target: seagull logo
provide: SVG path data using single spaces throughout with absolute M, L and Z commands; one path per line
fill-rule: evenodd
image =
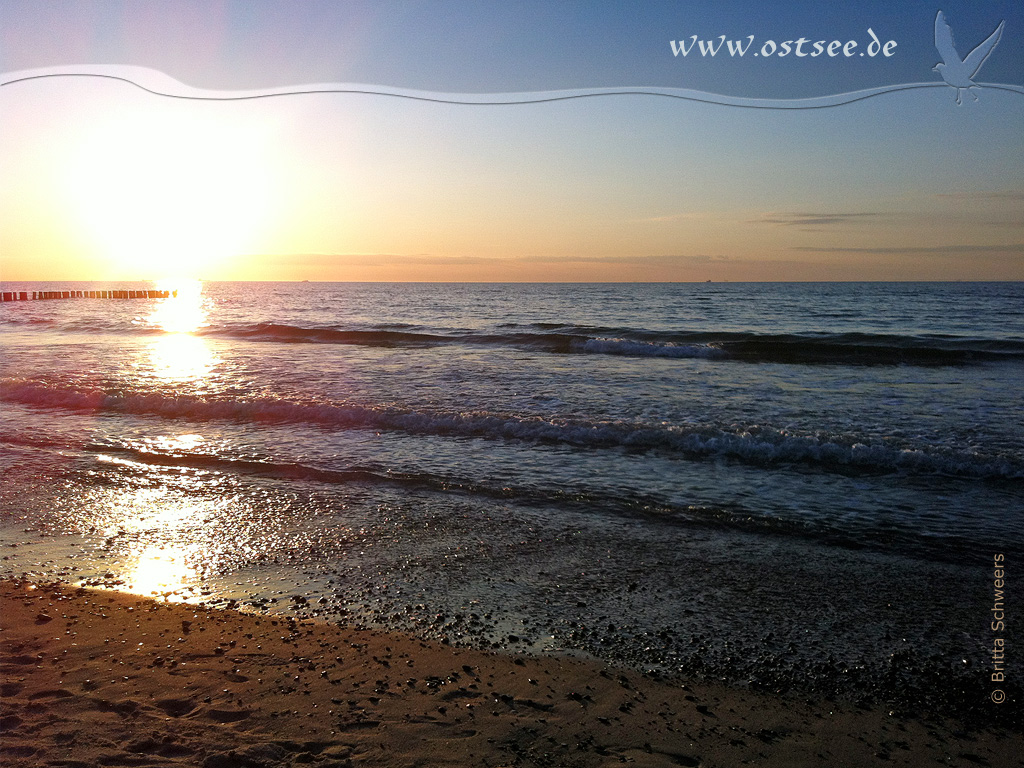
M 996 29 L 964 59 L 960 58 L 954 44 L 952 31 L 945 19 L 943 12 L 939 10 L 936 17 L 934 28 L 935 45 L 943 61 L 932 68 L 934 72 L 938 72 L 946 83 L 956 89 L 956 104 L 961 105 L 961 91 L 973 87 L 979 87 L 972 81 L 999 41 L 1006 21 L 1001 21 Z M 971 94 L 976 102 L 978 97 Z

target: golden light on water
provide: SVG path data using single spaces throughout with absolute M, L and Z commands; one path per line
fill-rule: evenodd
M 124 579 L 133 592 L 146 596 L 153 595 L 162 596 L 169 600 L 185 600 L 183 590 L 195 583 L 198 578 L 197 572 L 188 562 L 190 553 L 183 547 L 154 547 L 146 548 L 134 556 L 128 564 Z
M 219 360 L 205 339 L 193 334 L 207 324 L 207 311 L 202 291 L 202 283 L 197 280 L 169 280 L 157 282 L 158 289 L 172 292 L 172 298 L 159 300 L 153 311 L 145 320 L 148 324 L 166 333 L 154 338 L 149 348 L 149 365 L 155 376 L 170 381 L 201 381 L 207 379 Z
M 172 297 L 158 301 L 153 311 L 146 319 L 149 324 L 168 333 L 193 333 L 207 324 L 207 312 L 202 291 L 203 286 L 201 281 L 194 279 L 159 280 L 156 285 L 158 290 L 171 292 Z
M 195 527 L 204 514 L 208 514 L 209 508 L 182 502 L 167 493 L 167 489 L 161 486 L 129 490 L 112 498 L 113 506 L 119 512 L 105 520 L 103 528 L 108 535 L 188 535 Z M 100 453 L 97 458 L 101 463 L 114 464 L 141 472 L 151 472 L 155 469 L 149 464 Z
M 154 530 L 170 532 L 188 531 L 197 516 L 197 510 L 187 505 L 167 505 L 156 508 L 144 518 L 136 520 L 126 520 L 124 527 L 127 532 L 149 533 Z
M 146 441 L 156 449 L 173 453 L 179 451 L 190 451 L 198 447 L 204 443 L 205 439 L 202 435 L 194 433 L 187 434 L 168 435 L 152 438 Z
M 173 381 L 201 381 L 208 378 L 218 359 L 203 338 L 182 334 L 176 334 L 154 339 L 149 350 L 150 362 L 154 375 L 162 379 Z
M 203 579 L 203 570 L 209 566 L 211 553 L 200 541 L 204 521 L 211 511 L 211 504 L 194 503 L 186 496 L 176 493 L 169 493 L 167 488 L 151 486 L 125 490 L 108 498 L 106 515 L 101 506 L 94 511 L 94 526 L 106 537 L 105 546 L 107 559 L 120 561 L 121 565 L 112 569 L 118 573 L 118 589 L 145 596 L 156 595 L 168 600 L 185 601 L 194 596 Z M 100 454 L 100 462 L 115 464 L 141 472 L 153 472 L 155 468 L 145 463 Z

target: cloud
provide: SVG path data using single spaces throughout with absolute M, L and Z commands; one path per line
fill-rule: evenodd
M 293 254 L 275 255 L 263 254 L 247 257 L 253 259 L 273 260 L 279 263 L 307 267 L 348 265 L 355 266 L 420 265 L 425 266 L 510 265 L 527 263 L 534 264 L 625 264 L 648 265 L 709 264 L 738 261 L 732 256 L 695 254 L 631 255 L 606 257 L 582 255 L 527 255 L 511 257 L 448 256 L 428 254 Z
M 1019 191 L 1009 190 L 1007 191 L 967 192 L 961 193 L 940 193 L 935 196 L 943 199 L 966 200 L 997 200 L 1024 201 L 1024 191 Z
M 519 262 L 542 263 L 563 263 L 665 265 L 686 264 L 703 264 L 734 261 L 733 257 L 717 255 L 693 254 L 663 254 L 661 255 L 630 255 L 606 257 L 594 256 L 526 256 L 519 258 L 510 258 L 502 260 L 511 263 Z
M 338 265 L 365 266 L 405 265 L 450 266 L 482 264 L 494 263 L 499 260 L 473 256 L 448 256 L 425 254 L 340 253 L 338 254 L 306 253 L 304 254 L 265 254 L 253 255 L 247 258 L 276 261 L 280 263 L 307 266 Z
M 748 223 L 764 223 L 785 226 L 817 226 L 841 224 L 850 224 L 867 223 L 883 214 L 874 212 L 859 212 L 855 213 L 770 213 L 762 214 L 761 218 L 752 220 Z
M 1014 243 L 999 245 L 976 245 L 972 244 L 939 246 L 883 247 L 866 248 L 860 247 L 828 247 L 796 246 L 789 250 L 823 253 L 854 253 L 896 255 L 917 254 L 954 255 L 981 253 L 1024 253 L 1024 243 Z
M 721 215 L 703 212 L 682 212 L 679 213 L 633 219 L 630 221 L 641 223 L 657 223 L 681 221 L 704 221 L 710 219 L 721 218 Z

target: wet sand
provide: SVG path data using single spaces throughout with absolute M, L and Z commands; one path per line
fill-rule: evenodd
M 346 766 L 710 766 L 1024 765 L 1024 735 L 940 717 L 906 718 L 882 708 L 753 693 L 732 687 L 662 682 L 632 671 L 576 659 L 520 656 L 455 648 L 398 634 L 343 628 L 327 623 L 154 601 L 114 592 L 15 580 L 0 581 L 0 761 L 6 766 L 180 765 L 213 768 L 310 765 L 331 768 Z

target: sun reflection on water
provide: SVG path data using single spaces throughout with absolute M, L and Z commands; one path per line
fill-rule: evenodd
M 176 295 L 158 302 L 153 312 L 146 320 L 152 326 L 165 332 L 153 340 L 149 350 L 149 360 L 153 373 L 159 378 L 170 381 L 202 381 L 208 379 L 215 365 L 220 362 L 204 338 L 194 334 L 207 324 L 207 310 L 202 291 L 202 282 L 195 280 L 164 281 L 157 285 L 160 290 L 177 291 Z
M 207 324 L 207 312 L 202 291 L 202 282 L 197 280 L 158 281 L 157 289 L 172 292 L 172 297 L 158 301 L 154 311 L 147 319 L 150 324 L 169 333 L 193 333 Z
M 206 441 L 202 435 L 195 433 L 165 435 L 148 438 L 145 442 L 151 446 L 159 450 L 172 452 L 181 451 L 189 451 L 199 447 Z
M 203 533 L 205 524 L 216 504 L 198 502 L 162 487 L 140 487 L 113 493 L 104 504 L 93 506 L 93 530 L 106 538 L 100 549 L 106 567 L 117 579 L 112 585 L 124 591 L 144 596 L 156 595 L 170 601 L 187 601 L 196 594 L 217 555 Z M 154 469 L 146 464 L 102 455 L 99 460 L 143 472 L 152 476 Z
M 154 339 L 149 350 L 150 365 L 154 374 L 161 379 L 172 381 L 202 381 L 208 379 L 215 365 L 220 361 L 202 338 L 186 334 L 172 334 Z
M 197 581 L 198 573 L 189 563 L 189 559 L 192 554 L 188 549 L 174 546 L 162 547 L 150 546 L 137 553 L 128 563 L 124 578 L 132 592 L 145 596 L 157 595 L 172 601 L 183 601 L 186 597 L 185 590 Z
M 210 504 L 201 505 L 190 503 L 162 487 L 149 487 L 126 490 L 110 499 L 111 513 L 103 520 L 96 518 L 97 528 L 104 531 L 108 536 L 123 535 L 154 535 L 184 537 L 190 535 L 210 511 Z M 123 466 L 154 477 L 154 468 L 144 463 L 104 454 L 97 457 L 100 462 Z

